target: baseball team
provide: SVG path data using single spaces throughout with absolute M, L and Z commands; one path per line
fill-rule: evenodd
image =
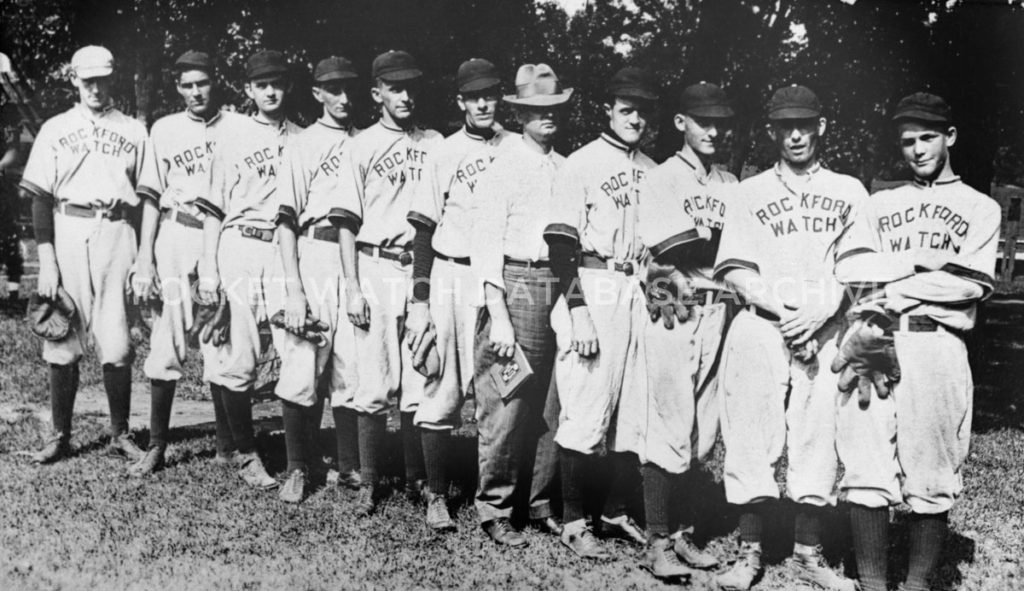
M 793 564 L 798 581 L 824 589 L 887 589 L 890 507 L 909 505 L 909 561 L 901 590 L 925 590 L 939 559 L 970 438 L 973 386 L 963 336 L 975 323 L 977 303 L 992 292 L 1001 210 L 995 201 L 965 185 L 952 171 L 949 154 L 958 134 L 945 100 L 923 91 L 901 99 L 890 114 L 914 182 L 869 196 L 858 179 L 830 171 L 819 162 L 827 121 L 815 92 L 796 84 L 776 89 L 765 113 L 777 163 L 742 181 L 712 164 L 734 112 L 723 89 L 705 82 L 685 87 L 671 107 L 682 144 L 660 165 L 640 150 L 662 96 L 652 74 L 630 66 L 615 72 L 598 98 L 608 122 L 603 134 L 566 157 L 553 150 L 573 95 L 546 63 L 521 65 L 511 96 L 494 64 L 475 57 L 458 66 L 454 96 L 465 124 L 449 137 L 416 124 L 421 72 L 410 53 L 390 50 L 374 59 L 368 81 L 345 57 L 327 57 L 314 68 L 312 92 L 323 113 L 305 130 L 288 119 L 289 66 L 281 52 L 261 51 L 247 59 L 245 92 L 256 108 L 251 117 L 219 108 L 212 56 L 189 50 L 175 61 L 175 83 L 186 109 L 158 120 L 150 129 L 111 106 L 113 55 L 103 47 L 85 46 L 70 61 L 79 104 L 45 122 L 32 149 L 20 187 L 30 195 L 40 262 L 38 293 L 45 300 L 66 291 L 77 308 L 67 337 L 44 341 L 43 358 L 49 365 L 53 430 L 34 460 L 45 465 L 69 455 L 80 359 L 90 340 L 102 366 L 111 419 L 109 451 L 127 458 L 134 477 L 163 468 L 172 403 L 189 347 L 199 347 L 214 404 L 218 463 L 233 466 L 248 486 L 278 490 L 282 502 L 301 503 L 320 460 L 313 441 L 327 401 L 336 424 L 337 464 L 327 481 L 354 491 L 359 515 L 372 515 L 388 492 L 382 481 L 386 417 L 397 404 L 407 494 L 424 502 L 426 524 L 437 532 L 455 529 L 448 504 L 451 439 L 468 396 L 475 398 L 479 467 L 475 504 L 483 532 L 500 547 L 524 547 L 523 523 L 549 533 L 582 559 L 608 558 L 602 537 L 622 537 L 645 547 L 639 566 L 661 580 L 686 583 L 697 569 L 714 570 L 719 589 L 749 590 L 762 576 L 762 533 L 782 494 L 795 505 Z M 693 474 L 722 436 L 725 497 L 739 513 L 740 545 L 736 561 L 724 566 L 694 540 L 697 496 Z M 274 392 L 281 402 L 288 464 L 283 484 L 267 473 L 256 446 L 251 403 L 259 359 L 272 344 L 282 360 Z M 138 448 L 129 431 L 132 350 L 127 309 L 133 299 L 156 309 L 144 371 L 151 383 L 149 449 Z M 826 564 L 821 553 L 823 518 L 840 501 L 848 505 L 857 579 L 846 579 Z M 364 131 L 353 128 L 352 102 L 367 86 L 380 119 Z M 510 393 L 490 368 L 517 361 L 532 376 Z M 513 111 L 522 133 L 510 133 L 495 120 L 503 104 Z M 642 515 L 627 501 L 642 487 Z

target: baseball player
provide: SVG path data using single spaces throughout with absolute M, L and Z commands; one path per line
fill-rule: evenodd
M 358 504 L 360 514 L 373 513 L 382 491 L 379 481 L 380 465 L 389 399 L 399 396 L 407 492 L 416 495 L 425 481 L 422 445 L 412 420 L 424 391 L 425 377 L 413 369 L 412 352 L 401 344 L 405 334 L 407 303 L 412 291 L 412 244 L 415 231 L 406 219 L 417 192 L 430 190 L 425 174 L 444 138 L 439 133 L 416 126 L 414 117 L 421 73 L 412 56 L 405 51 L 389 51 L 376 57 L 372 65 L 372 97 L 381 110 L 381 119 L 352 140 L 338 182 L 337 196 L 341 219 L 341 248 L 347 316 L 354 328 L 355 375 L 341 405 L 358 411 L 359 454 L 362 483 Z
M 828 589 L 853 589 L 853 583 L 830 570 L 821 558 L 821 512 L 836 502 L 834 487 L 836 478 L 835 419 L 838 392 L 836 376 L 827 369 L 835 351 L 844 291 L 834 277 L 835 243 L 849 225 L 851 214 L 868 195 L 857 179 L 829 171 L 818 163 L 821 136 L 827 127 L 816 95 L 806 87 L 794 85 L 777 89 L 768 105 L 769 133 L 781 157 L 775 166 L 740 183 L 728 209 L 714 276 L 725 281 L 750 306 L 737 314 L 727 335 L 720 376 L 723 397 L 721 427 L 726 450 L 724 476 L 727 501 L 740 506 L 741 555 L 731 569 L 716 578 L 722 589 L 749 589 L 761 573 L 761 539 L 764 515 L 775 507 L 779 492 L 774 466 L 787 446 L 786 493 L 796 504 L 794 559 L 798 580 Z
M 646 394 L 647 419 L 643 426 L 640 455 L 649 550 L 641 565 L 662 579 L 686 570 L 677 568 L 678 560 L 668 552 L 670 528 L 670 498 L 679 501 L 684 518 L 674 548 L 676 556 L 691 567 L 710 568 L 719 564 L 713 556 L 698 549 L 692 542 L 695 497 L 685 477 L 693 461 L 702 461 L 709 454 L 717 438 L 719 406 L 716 369 L 727 317 L 725 286 L 711 278 L 730 193 L 738 179 L 711 164 L 733 111 L 725 94 L 716 84 L 701 83 L 685 87 L 673 122 L 683 134 L 683 147 L 673 156 L 648 173 L 640 189 L 639 232 L 656 265 L 663 265 L 684 277 L 694 306 L 687 320 L 673 326 L 675 317 L 649 319 L 643 335 L 649 385 Z M 650 298 L 659 285 L 647 285 Z
M 282 267 L 274 276 L 283 280 L 285 300 L 269 306 L 273 314 L 283 305 L 285 326 L 272 328 L 275 346 L 281 358 L 280 376 L 274 391 L 282 401 L 289 478 L 281 488 L 280 498 L 287 502 L 299 502 L 303 498 L 309 455 L 307 440 L 311 433 L 318 433 L 322 414 L 321 401 L 344 383 L 344 363 L 352 357 L 343 349 L 351 344 L 351 334 L 336 335 L 342 286 L 341 265 L 337 225 L 339 212 L 335 205 L 336 178 L 349 143 L 357 132 L 351 121 L 353 84 L 358 76 L 351 62 L 343 57 L 330 57 L 320 61 L 314 70 L 313 95 L 323 108 L 319 119 L 290 142 L 284 157 L 276 195 L 280 210 L 276 221 Z M 359 467 L 355 415 L 351 409 L 335 406 L 333 412 L 336 425 L 340 482 L 351 487 L 359 487 Z M 321 321 L 327 330 L 314 331 L 325 339 L 316 344 L 298 335 L 310 322 Z
M 967 455 L 971 428 L 972 378 L 962 334 L 974 327 L 977 303 L 992 293 L 1001 211 L 997 202 L 964 184 L 952 171 L 949 150 L 957 138 L 950 108 L 941 97 L 919 92 L 901 99 L 894 112 L 903 158 L 915 175 L 913 183 L 874 194 L 862 207 L 840 249 L 837 276 L 852 285 L 873 284 L 882 286 L 882 291 L 869 297 L 895 319 L 891 330 L 901 375 L 888 398 L 873 397 L 862 406 L 854 395 L 840 400 L 837 446 L 845 471 L 839 490 L 849 507 L 860 588 L 870 591 L 886 590 L 889 507 L 905 502 L 911 509 L 909 565 L 901 590 L 916 591 L 930 590 L 928 579 L 936 567 L 948 529 L 948 512 L 963 489 L 961 468 Z
M 639 274 L 646 251 L 637 231 L 638 186 L 655 163 L 638 149 L 658 94 L 651 74 L 630 66 L 617 72 L 610 80 L 605 110 L 610 125 L 601 136 L 570 155 L 558 174 L 554 189 L 554 209 L 543 236 L 549 245 L 552 265 L 564 295 L 552 311 L 552 325 L 557 337 L 558 356 L 554 371 L 561 409 L 555 441 L 559 447 L 565 527 L 560 540 L 580 557 L 607 558 L 583 513 L 584 482 L 589 479 L 601 448 L 608 446 L 613 473 L 610 493 L 601 519 L 604 532 L 645 543 L 645 535 L 625 511 L 625 498 L 635 480 L 646 375 L 640 340 L 646 310 Z
M 503 151 L 483 176 L 472 200 L 472 272 L 477 285 L 482 287 L 484 305 L 476 330 L 476 372 L 473 379 L 477 408 L 479 477 L 475 505 L 484 531 L 497 544 L 516 548 L 528 544 L 527 538 L 510 523 L 517 499 L 526 497 L 530 460 L 534 460 L 533 477 L 529 484 L 529 517 L 549 534 L 558 532 L 549 496 L 558 460 L 549 436 L 546 446 L 541 435 L 550 429 L 547 420 L 558 420 L 545 414 L 552 407 L 550 380 L 556 348 L 550 322 L 551 309 L 557 298 L 557 279 L 553 273 L 542 233 L 552 207 L 554 178 L 565 159 L 552 148 L 573 89 L 562 88 L 554 71 L 546 64 L 527 64 L 520 67 L 515 78 L 516 93 L 502 99 L 513 107 L 523 135 L 507 139 Z M 510 397 L 504 398 L 488 370 L 500 358 L 512 357 L 517 346 L 521 349 L 534 374 Z
M 130 287 L 135 296 L 143 300 L 158 298 L 163 300 L 151 332 L 150 351 L 143 368 L 151 387 L 150 440 L 146 456 L 130 468 L 130 473 L 137 476 L 154 472 L 163 466 L 176 383 L 180 379 L 188 345 L 187 332 L 194 324 L 190 277 L 201 276 L 200 285 L 209 292 L 216 288 L 216 262 L 203 259 L 204 232 L 220 232 L 220 218 L 204 214 L 195 204 L 198 199 L 207 197 L 210 186 L 211 155 L 220 136 L 244 125 L 245 118 L 234 113 L 220 111 L 213 89 L 213 62 L 207 53 L 188 50 L 175 61 L 176 87 L 186 105 L 186 110 L 160 119 L 153 126 L 137 190 L 143 208 L 138 255 L 130 271 Z
M 275 195 L 281 158 L 287 144 L 301 129 L 286 118 L 284 105 L 290 89 L 287 64 L 281 52 L 267 50 L 256 53 L 247 60 L 245 93 L 255 104 L 257 112 L 240 126 L 219 138 L 211 164 L 211 186 L 207 197 L 195 200 L 196 206 L 206 214 L 222 220 L 221 232 L 204 241 L 204 257 L 209 261 L 215 260 L 221 287 L 227 298 L 230 311 L 229 341 L 204 355 L 204 380 L 210 383 L 217 419 L 219 453 L 239 467 L 239 474 L 248 485 L 263 489 L 276 488 L 277 482 L 268 475 L 257 452 L 252 420 L 251 397 L 257 374 L 257 362 L 261 349 L 259 325 L 268 320 L 267 300 L 278 296 L 271 290 L 282 288 L 267 281 L 279 256 L 273 243 L 279 207 Z
M 461 424 L 460 410 L 474 372 L 473 345 L 478 310 L 475 281 L 470 265 L 470 238 L 475 231 L 470 213 L 478 183 L 495 158 L 499 148 L 513 136 L 494 121 L 502 82 L 495 66 L 487 60 L 471 59 L 461 64 L 457 72 L 458 93 L 456 101 L 465 118 L 464 127 L 448 137 L 437 150 L 428 171 L 429 190 L 417 192 L 407 219 L 417 230 L 413 246 L 413 291 L 406 324 L 408 345 L 415 352 L 433 328 L 441 363 L 440 375 L 429 379 L 414 418 L 421 435 L 427 478 L 427 525 L 436 530 L 455 529 L 447 509 L 446 498 L 449 485 L 446 470 L 450 451 L 450 432 Z
M 79 361 L 90 333 L 95 343 L 110 409 L 111 439 L 109 450 L 136 462 L 143 454 L 130 435 L 128 422 L 130 403 L 132 353 L 125 304 L 125 281 L 136 252 L 136 234 L 126 218 L 130 208 L 138 204 L 135 188 L 145 157 L 146 131 L 143 125 L 112 107 L 111 96 L 114 56 L 104 47 L 86 46 L 75 52 L 71 62 L 72 82 L 78 91 L 80 101 L 69 110 L 47 121 L 39 132 L 27 163 L 20 186 L 33 197 L 33 220 L 40 266 L 37 290 L 42 297 L 53 298 L 60 284 L 69 293 L 77 309 L 70 335 L 62 341 L 44 341 L 42 358 L 49 363 L 53 431 L 34 459 L 41 464 L 55 461 L 69 454 L 73 407 L 79 381 Z

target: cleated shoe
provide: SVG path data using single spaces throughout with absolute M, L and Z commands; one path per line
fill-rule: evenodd
M 56 432 L 50 435 L 46 440 L 44 446 L 38 451 L 32 455 L 32 461 L 37 464 L 47 464 L 55 462 L 70 455 L 71 451 L 70 440 L 70 436 Z
M 528 545 L 528 541 L 526 537 L 512 526 L 508 518 L 501 517 L 484 523 L 483 528 L 485 532 L 498 546 L 521 547 Z
M 165 460 L 165 448 L 150 448 L 143 458 L 128 468 L 129 475 L 135 477 L 141 477 L 152 474 L 164 468 Z
M 280 488 L 279 495 L 280 500 L 287 503 L 300 503 L 303 499 L 306 480 L 306 474 L 301 470 L 292 470 L 287 480 Z
M 837 573 L 828 566 L 822 555 L 820 546 L 815 546 L 808 552 L 794 552 L 792 558 L 798 581 L 829 591 L 856 591 L 857 587 L 855 581 L 848 579 Z
M 532 527 L 543 533 L 551 535 L 560 536 L 563 530 L 562 524 L 554 516 L 547 516 L 549 517 L 531 519 L 530 523 Z
M 649 571 L 656 578 L 666 580 L 688 579 L 693 575 L 694 571 L 682 563 L 671 547 L 672 543 L 667 537 L 657 537 L 648 544 L 643 557 L 639 565 L 642 569 Z
M 126 459 L 133 463 L 140 462 L 147 454 L 135 443 L 131 433 L 122 433 L 122 434 L 112 438 L 107 448 L 107 453 L 112 456 L 119 457 Z
M 442 495 L 434 494 L 428 491 L 424 496 L 427 500 L 426 517 L 426 522 L 429 527 L 435 531 L 451 531 L 456 529 L 456 524 L 451 518 L 448 510 L 446 498 Z
M 235 460 L 240 467 L 238 474 L 246 483 L 253 487 L 265 490 L 270 490 L 278 486 L 277 481 L 268 474 L 257 452 L 236 453 Z
M 647 542 L 646 537 L 643 531 L 633 519 L 627 515 L 623 515 L 612 519 L 602 516 L 601 519 L 601 531 L 604 537 L 618 538 L 628 540 L 640 545 L 645 546 Z
M 715 579 L 716 587 L 723 591 L 748 591 L 763 573 L 761 544 L 757 543 L 741 542 L 739 559 L 725 572 L 718 575 Z
M 688 532 L 681 532 L 676 536 L 673 549 L 676 555 L 685 563 L 694 568 L 703 569 L 711 569 L 718 566 L 720 562 L 715 556 L 708 552 L 700 550 L 693 542 Z
M 407 480 L 405 487 L 405 492 L 407 497 L 410 502 L 417 503 L 425 500 L 425 492 L 427 491 L 426 480 L 424 479 L 416 479 L 412 480 Z
M 332 469 L 327 473 L 327 484 L 334 486 L 354 490 L 358 490 L 362 484 L 361 474 L 358 470 L 354 470 L 342 473 Z
M 581 558 L 604 560 L 610 558 L 609 553 L 602 548 L 589 523 L 581 519 L 565 525 L 559 541 Z
M 365 484 L 359 488 L 354 510 L 355 514 L 360 517 L 366 517 L 375 513 L 378 507 L 380 495 L 376 487 Z

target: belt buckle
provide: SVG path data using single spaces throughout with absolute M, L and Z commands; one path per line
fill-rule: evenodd
M 413 260 L 412 254 L 407 251 L 403 251 L 398 255 L 397 259 L 400 264 L 404 266 L 411 264 Z
M 627 276 L 631 276 L 635 274 L 636 270 L 633 262 L 632 261 L 628 261 L 620 264 L 620 268 L 623 273 Z
M 255 237 L 256 233 L 254 228 L 249 226 L 240 226 L 240 229 L 243 237 Z

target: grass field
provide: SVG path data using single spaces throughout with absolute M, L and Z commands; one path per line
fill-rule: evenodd
M 103 454 L 105 416 L 76 417 L 75 456 L 51 467 L 35 467 L 19 452 L 37 447 L 45 428 L 34 411 L 47 406 L 47 379 L 39 348 L 20 320 L 0 320 L 0 406 L 8 410 L 0 421 L 0 589 L 218 589 L 439 588 L 652 589 L 664 587 L 636 568 L 637 548 L 611 541 L 616 559 L 600 564 L 578 562 L 552 537 L 529 531 L 530 546 L 524 550 L 501 552 L 479 531 L 471 501 L 476 456 L 471 419 L 456 439 L 457 488 L 463 492 L 455 499 L 459 532 L 439 538 L 423 525 L 421 509 L 396 493 L 381 512 L 365 520 L 352 517 L 354 493 L 321 487 L 301 506 L 284 505 L 274 494 L 248 490 L 231 471 L 213 464 L 214 442 L 212 426 L 173 429 L 170 466 L 152 478 L 136 481 L 125 476 L 125 463 Z M 1024 362 L 1024 305 L 990 305 L 988 327 L 975 341 L 976 392 L 973 449 L 965 471 L 966 491 L 951 517 L 953 533 L 944 555 L 938 589 L 1024 589 Z M 736 544 L 735 517 L 717 487 L 721 464 L 716 460 L 704 475 L 704 530 L 711 548 L 723 561 L 731 558 Z M 766 548 L 770 565 L 758 589 L 796 589 L 787 559 L 792 539 L 785 506 L 771 525 L 774 532 Z M 843 516 L 838 511 L 830 525 L 826 551 L 837 569 L 850 569 Z M 283 437 L 278 431 L 262 430 L 258 438 L 272 474 L 284 471 Z M 897 511 L 891 550 L 894 582 L 901 579 L 905 561 L 905 534 Z M 203 399 L 196 363 L 178 390 L 184 398 Z M 83 363 L 83 387 L 101 380 L 94 358 Z M 322 449 L 333 450 L 333 433 L 325 429 L 321 434 Z M 397 436 L 389 438 L 391 459 L 399 458 Z M 709 576 L 693 580 L 692 589 L 709 588 Z M 145 387 L 136 387 L 135 399 L 149 395 Z M 142 379 L 137 360 L 135 380 Z M 140 340 L 140 361 L 146 348 Z

